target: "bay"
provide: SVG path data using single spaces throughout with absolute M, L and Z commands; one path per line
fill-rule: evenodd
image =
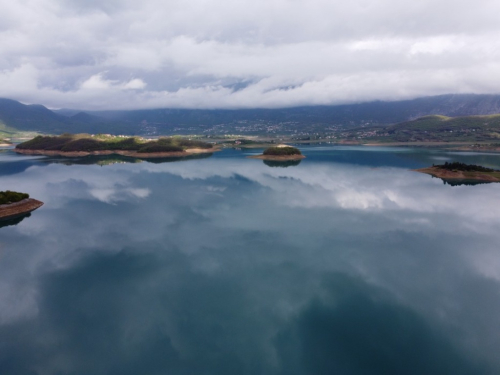
M 276 164 L 245 158 L 258 152 L 227 149 L 206 158 L 168 162 L 101 158 L 66 159 L 17 155 L 9 150 L 0 151 L 0 190 L 20 190 L 46 203 L 27 218 L 0 225 L 0 374 L 492 374 L 500 372 L 500 214 L 500 184 L 450 186 L 439 179 L 409 170 L 456 160 L 500 169 L 500 157 L 494 154 L 457 152 L 433 149 L 323 145 L 300 147 L 307 158 L 298 163 Z

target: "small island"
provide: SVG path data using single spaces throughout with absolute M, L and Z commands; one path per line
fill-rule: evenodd
M 179 137 L 163 137 L 156 140 L 147 140 L 137 137 L 130 137 L 106 135 L 72 134 L 63 134 L 59 136 L 38 136 L 26 142 L 17 145 L 14 151 L 23 154 L 27 154 L 74 157 L 94 155 L 109 155 L 116 154 L 129 157 L 144 158 L 156 158 L 181 157 L 205 153 L 210 154 L 218 150 L 210 143 L 200 141 L 184 139 Z
M 23 215 L 27 214 L 37 209 L 43 205 L 43 202 L 30 198 L 29 194 L 16 192 L 7 190 L 8 191 L 0 191 L 0 220 L 11 219 Z
M 431 167 L 419 169 L 415 170 L 415 171 L 428 174 L 434 177 L 440 178 L 444 181 L 451 180 L 461 180 L 468 181 L 473 180 L 485 182 L 500 182 L 500 170 L 497 170 L 476 165 L 470 165 L 463 163 L 457 162 L 447 163 L 440 165 L 434 165 Z
M 300 150 L 294 147 L 286 145 L 278 145 L 276 146 L 270 147 L 264 150 L 263 154 L 259 155 L 249 156 L 249 158 L 265 160 L 278 161 L 291 161 L 304 159 L 305 157 Z

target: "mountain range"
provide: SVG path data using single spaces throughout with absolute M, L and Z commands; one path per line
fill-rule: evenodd
M 390 125 L 412 120 L 429 115 L 457 116 L 488 115 L 500 113 L 500 95 L 451 94 L 400 101 L 378 101 L 354 104 L 327 106 L 310 106 L 274 109 L 156 109 L 108 111 L 82 111 L 67 109 L 51 110 L 41 105 L 26 105 L 12 99 L 0 99 L 0 122 L 5 127 L 22 131 L 33 131 L 56 134 L 67 132 L 72 133 L 99 133 L 143 135 L 194 134 L 241 134 L 303 132 L 318 132 L 371 125 Z

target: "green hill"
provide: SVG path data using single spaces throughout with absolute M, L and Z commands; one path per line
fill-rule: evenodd
M 25 105 L 14 100 L 6 99 L 0 99 L 0 122 L 4 124 L 4 126 L 12 131 L 29 131 L 52 132 L 61 130 L 64 131 L 69 127 L 70 123 L 66 117 L 59 115 L 40 105 Z
M 23 132 L 36 132 L 50 134 L 75 133 L 87 132 L 88 133 L 101 133 L 124 134 L 137 135 L 139 130 L 137 126 L 95 116 L 86 113 L 80 112 L 70 117 L 58 114 L 41 105 L 26 105 L 14 100 L 8 99 L 0 98 L 0 137 L 11 137 Z
M 450 117 L 437 115 L 425 116 L 412 121 L 408 121 L 391 126 L 390 128 L 394 129 L 403 130 L 403 129 L 410 130 L 429 131 L 427 130 L 438 131 L 451 131 L 456 130 L 456 131 L 472 129 L 481 130 L 496 130 L 500 128 L 500 114 L 494 114 L 496 115 L 478 116 Z
M 495 115 L 477 116 L 450 117 L 438 115 L 434 115 L 421 117 L 414 120 L 403 122 L 394 125 L 379 127 L 371 127 L 359 128 L 343 134 L 341 138 L 352 139 L 356 139 L 360 141 L 402 142 L 500 142 L 500 113 Z
M 500 139 L 500 114 L 495 115 L 481 116 L 448 117 L 435 115 L 422 117 L 412 121 L 405 122 L 390 126 L 385 129 L 389 135 L 396 140 L 403 141 L 426 141 L 488 141 Z
M 0 121 L 7 128 L 19 131 L 34 131 L 47 134 L 76 133 L 100 133 L 154 136 L 158 135 L 193 134 L 220 135 L 228 134 L 265 135 L 273 136 L 282 135 L 307 136 L 313 134 L 331 134 L 337 131 L 347 131 L 362 126 L 366 128 L 376 126 L 380 130 L 392 124 L 399 124 L 394 128 L 390 128 L 391 134 L 408 139 L 401 126 L 408 123 L 413 133 L 426 126 L 434 126 L 435 115 L 416 120 L 418 125 L 406 120 L 436 113 L 451 116 L 490 115 L 500 112 L 500 95 L 461 95 L 445 95 L 390 102 L 378 101 L 354 104 L 294 107 L 289 108 L 219 109 L 181 109 L 169 108 L 134 110 L 101 111 L 51 110 L 41 105 L 26 105 L 14 100 L 0 98 Z M 441 118 L 436 123 L 448 120 Z

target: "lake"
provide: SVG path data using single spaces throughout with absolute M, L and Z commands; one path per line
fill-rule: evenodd
M 450 186 L 439 179 L 409 170 L 456 160 L 500 169 L 500 155 L 446 151 L 435 149 L 333 146 L 303 146 L 304 161 L 282 165 L 245 158 L 260 151 L 224 150 L 204 159 L 127 163 L 127 159 L 86 158 L 72 159 L 18 155 L 9 150 L 0 151 L 0 189 L 26 192 L 46 205 L 22 220 L 0 223 L 0 374 L 293 374 L 500 374 L 500 184 Z

